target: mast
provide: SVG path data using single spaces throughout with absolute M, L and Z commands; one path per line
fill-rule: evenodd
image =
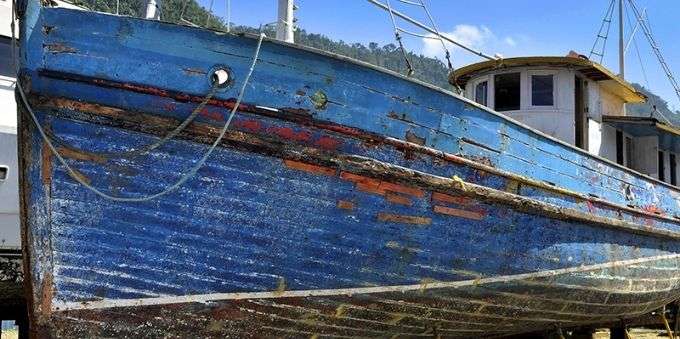
M 276 38 L 285 42 L 294 43 L 294 35 L 293 31 L 294 17 L 294 0 L 278 0 L 278 18 L 276 26 L 277 29 L 276 34 Z
M 147 0 L 147 4 L 145 18 L 148 19 L 159 20 L 160 18 L 160 11 L 159 9 L 161 4 L 161 0 Z
M 618 10 L 619 14 L 619 74 L 620 78 L 625 79 L 625 59 L 624 52 L 625 54 L 624 39 L 624 26 L 623 15 L 624 5 L 623 0 L 619 0 L 619 6 Z

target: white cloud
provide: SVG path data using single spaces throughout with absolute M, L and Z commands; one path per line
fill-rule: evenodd
M 442 32 L 441 34 L 450 38 L 466 46 L 473 48 L 482 48 L 491 40 L 497 39 L 488 27 L 484 26 L 479 26 L 464 24 L 455 25 L 453 32 Z M 423 53 L 428 56 L 439 56 L 443 53 L 440 41 L 436 39 L 423 39 L 424 44 Z M 451 48 L 451 44 L 447 42 L 447 48 Z M 434 37 L 435 35 L 431 34 L 427 36 Z
M 529 39 L 521 36 L 507 36 L 503 38 L 497 37 L 491 29 L 483 25 L 460 24 L 455 26 L 453 30 L 448 32 L 442 32 L 442 35 L 449 37 L 453 40 L 473 49 L 492 55 L 497 53 L 510 54 L 516 54 L 520 42 L 523 47 Z M 423 45 L 422 54 L 427 56 L 440 58 L 442 61 L 445 54 L 442 48 L 441 43 L 438 39 L 422 38 Z M 452 59 L 457 66 L 480 60 L 475 56 L 447 42 L 446 45 L 450 52 L 456 56 Z M 434 37 L 434 34 L 430 34 L 429 37 Z
M 516 40 L 509 36 L 505 38 L 504 41 L 506 44 L 512 47 L 515 47 L 517 45 Z

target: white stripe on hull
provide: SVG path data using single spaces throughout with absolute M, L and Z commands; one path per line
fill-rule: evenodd
M 217 293 L 176 296 L 127 299 L 106 299 L 95 301 L 69 302 L 55 301 L 52 306 L 52 311 L 103 309 L 108 308 L 146 306 L 185 303 L 205 303 L 213 301 L 230 300 L 283 298 L 367 294 L 416 291 L 447 288 L 457 288 L 484 284 L 508 282 L 529 279 L 539 278 L 618 267 L 648 262 L 680 258 L 680 253 L 603 263 L 536 272 L 511 275 L 502 275 L 493 277 L 447 282 L 431 282 L 419 284 L 331 289 L 301 290 L 283 291 L 249 292 Z

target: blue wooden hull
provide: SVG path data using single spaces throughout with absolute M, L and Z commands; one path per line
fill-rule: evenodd
M 20 147 L 23 229 L 33 325 L 40 335 L 97 337 L 124 336 L 352 336 L 433 336 L 462 337 L 505 334 L 616 321 L 648 312 L 679 297 L 680 238 L 676 189 L 560 143 L 457 96 L 351 60 L 266 40 L 244 99 L 223 142 L 196 176 L 172 193 L 148 202 L 116 202 L 100 198 L 81 185 L 57 162 L 20 104 Z M 22 19 L 21 79 L 35 114 L 79 177 L 100 190 L 119 196 L 141 196 L 155 193 L 177 181 L 214 140 L 236 98 L 257 42 L 252 38 L 129 18 L 61 9 L 40 8 L 29 2 Z M 189 114 L 209 91 L 211 70 L 218 64 L 231 68 L 235 84 L 217 93 L 197 119 L 175 139 L 144 156 L 126 157 L 114 155 L 157 141 Z

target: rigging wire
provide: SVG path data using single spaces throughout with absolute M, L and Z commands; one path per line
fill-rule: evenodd
M 447 64 L 449 71 L 453 71 L 453 66 L 451 60 L 451 56 L 449 50 L 446 46 L 441 34 L 437 27 L 434 19 L 426 5 L 425 6 L 424 0 L 420 0 L 420 5 L 424 10 L 428 17 L 432 25 L 432 27 L 435 31 L 437 37 L 440 42 L 445 53 L 445 57 L 447 60 Z M 405 1 L 401 0 L 399 1 Z
M 386 0 L 386 2 L 393 27 L 396 40 L 402 53 L 404 59 L 406 63 L 408 76 L 414 75 L 414 70 L 406 52 L 401 36 L 400 31 L 397 25 L 392 8 L 390 4 L 390 0 Z
M 670 68 L 666 62 L 661 51 L 659 46 L 654 38 L 649 23 L 648 25 L 649 19 L 645 20 L 645 18 L 640 12 L 634 2 L 634 0 L 629 0 L 630 5 L 637 20 L 639 21 L 643 31 L 657 59 L 666 75 L 679 100 L 680 98 L 680 86 L 676 80 Z
M 429 35 L 413 32 L 399 27 L 395 18 L 395 12 L 390 4 L 390 0 L 386 0 L 386 8 L 389 14 L 395 34 L 395 38 L 404 57 L 407 67 L 409 77 L 414 73 L 414 69 L 403 44 L 401 33 L 425 39 L 434 39 L 439 41 L 445 53 L 445 59 L 446 59 L 449 72 L 453 72 L 454 68 L 451 59 L 451 54 L 447 46 L 441 33 L 438 28 L 434 19 L 424 0 L 418 0 L 418 2 L 407 0 L 396 0 L 402 3 L 409 5 L 417 6 L 422 8 L 430 21 L 431 27 L 426 29 L 433 35 Z M 455 89 L 460 93 L 461 90 L 456 84 Z M 405 19 L 410 19 L 406 17 L 400 14 L 400 18 Z M 406 20 L 412 23 L 418 25 L 411 20 Z M 421 29 L 426 27 L 420 25 Z
M 606 49 L 606 45 L 611 25 L 614 8 L 615 0 L 611 0 L 608 8 L 604 16 L 596 38 L 594 43 L 589 54 L 588 59 L 591 59 L 593 55 L 599 56 L 599 63 L 602 64 L 603 60 Z M 596 48 L 598 47 L 598 42 L 602 39 L 603 43 L 600 52 L 596 52 Z M 605 34 L 603 36 L 603 29 Z M 605 29 L 606 25 L 606 31 Z
M 641 69 L 646 86 L 650 89 L 650 86 L 644 64 L 642 60 L 641 55 L 636 39 L 635 35 L 639 24 L 638 22 L 632 32 L 630 37 L 629 44 L 632 42 L 635 49 L 636 53 Z M 629 6 L 626 2 L 625 10 L 627 21 L 630 27 L 632 25 L 632 21 L 630 17 L 630 11 L 628 7 Z M 624 53 L 628 49 L 624 49 Z

